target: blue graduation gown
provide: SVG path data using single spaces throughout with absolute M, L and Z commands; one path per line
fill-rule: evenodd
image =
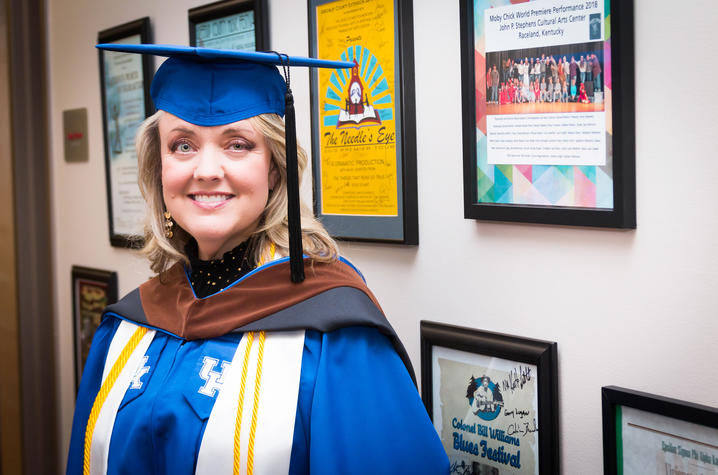
M 369 319 L 367 325 L 358 325 L 360 318 L 343 318 L 346 325 L 334 321 L 325 331 L 310 328 L 303 331 L 303 344 L 298 387 L 285 396 L 290 403 L 296 397 L 296 411 L 291 437 L 290 474 L 376 474 L 393 473 L 438 474 L 449 473 L 448 459 L 418 394 L 409 371 L 397 352 L 396 342 Z M 208 388 L 207 371 L 202 369 L 205 361 L 230 362 L 244 335 L 254 327 L 273 330 L 271 322 L 292 311 L 300 312 L 313 299 L 307 299 L 299 306 L 295 305 L 239 327 L 247 331 L 233 331 L 209 338 L 191 339 L 154 326 L 140 318 L 108 311 L 96 333 L 83 374 L 74 417 L 67 474 L 82 474 L 85 439 L 90 412 L 100 389 L 111 342 L 123 320 L 130 320 L 155 330 L 139 366 L 125 392 L 114 417 L 107 459 L 107 474 L 196 474 L 198 456 L 208 419 L 223 387 L 219 384 Z M 330 289 L 329 294 L 342 294 L 342 287 Z M 327 290 L 317 295 L 326 299 Z M 220 372 L 220 363 L 211 368 Z

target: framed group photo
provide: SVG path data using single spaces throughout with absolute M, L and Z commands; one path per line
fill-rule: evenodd
M 334 238 L 349 240 L 418 244 L 418 227 L 413 46 L 413 13 L 411 0 L 308 0 L 310 56 L 319 58 L 342 60 L 355 63 L 352 69 L 325 69 L 311 70 L 311 93 L 314 204 L 315 213 Z
M 464 181 L 464 217 L 472 219 L 618 228 L 635 228 L 635 141 L 633 0 L 547 0 L 520 2 L 509 0 L 460 0 L 462 73 Z
M 145 206 L 139 189 L 137 177 L 138 171 L 135 138 L 139 125 L 155 111 L 150 96 L 150 79 L 153 74 L 152 56 L 102 50 L 98 49 L 103 119 L 103 129 L 110 241 L 113 246 L 124 247 L 139 247 L 142 241 Z M 132 44 L 151 43 L 150 19 L 147 17 L 102 31 L 98 35 L 98 43 L 128 43 Z
M 118 297 L 117 278 L 116 272 L 77 266 L 73 266 L 71 275 L 72 283 L 73 309 L 73 324 L 76 388 L 79 387 L 84 366 L 87 359 L 93 336 L 100 323 L 103 309 L 108 305 L 116 302 Z
M 269 50 L 269 29 L 267 0 L 225 0 L 193 8 L 188 11 L 190 46 L 218 49 L 229 49 L 255 51 L 264 51 Z
M 602 388 L 604 471 L 605 475 L 635 475 L 663 473 L 670 474 L 718 474 L 718 408 L 711 407 L 619 387 L 609 386 Z
M 559 473 L 557 359 L 557 343 L 426 321 L 420 323 L 421 339 L 421 366 L 422 398 L 449 458 L 452 473 L 472 475 L 529 474 L 554 475 Z

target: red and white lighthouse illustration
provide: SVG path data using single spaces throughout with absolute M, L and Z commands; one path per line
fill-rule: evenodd
M 358 73 L 359 66 L 355 58 L 352 70 L 352 76 L 348 84 L 344 110 L 340 111 L 338 120 L 337 127 L 376 124 L 381 124 L 378 112 L 369 104 L 368 96 L 364 91 L 364 87 Z

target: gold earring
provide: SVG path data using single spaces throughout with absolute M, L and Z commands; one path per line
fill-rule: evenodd
M 169 211 L 165 211 L 164 214 L 165 221 L 164 225 L 165 231 L 165 237 L 169 238 L 173 238 L 173 233 L 172 228 L 174 224 L 171 215 Z

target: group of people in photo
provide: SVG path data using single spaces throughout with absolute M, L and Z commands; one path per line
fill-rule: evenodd
M 486 76 L 487 92 L 487 103 L 501 105 L 532 102 L 553 103 L 578 102 L 587 104 L 600 100 L 595 93 L 601 92 L 602 66 L 596 54 L 579 55 L 578 61 L 575 56 L 554 57 L 542 54 L 540 58 L 506 59 L 497 64 L 489 65 Z M 587 90 L 587 83 L 593 84 Z

